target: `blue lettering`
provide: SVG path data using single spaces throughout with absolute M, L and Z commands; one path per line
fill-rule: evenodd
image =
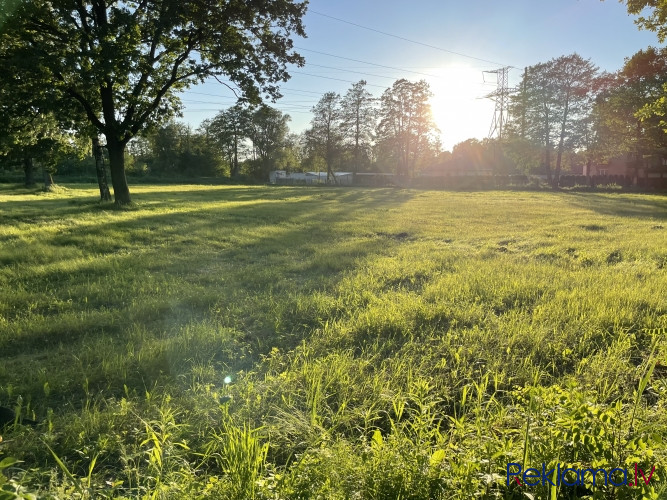
M 615 468 L 610 471 L 608 475 L 608 482 L 612 484 L 614 486 L 627 486 L 627 469 Z M 613 478 L 613 475 L 615 471 L 621 471 L 623 474 L 623 482 L 619 483 L 616 483 Z
M 562 479 L 562 483 L 567 486 L 575 486 L 579 484 L 579 479 L 578 470 L 573 468 L 567 468 L 563 470 Z M 574 482 L 575 483 L 571 483 L 566 480 L 566 476 L 569 471 L 575 472 L 575 476 L 576 478 Z
M 508 463 L 507 466 L 507 474 L 506 485 L 509 486 L 510 484 L 510 477 L 513 476 L 517 476 L 521 473 L 522 467 L 520 464 L 516 463 Z M 518 472 L 514 473 L 510 471 L 510 466 L 514 466 L 518 468 Z
M 523 480 L 526 485 L 531 486 L 540 485 L 540 473 L 538 469 L 530 468 L 525 470 L 523 474 Z M 528 482 L 532 479 L 536 479 L 536 482 Z
M 548 471 L 546 471 L 546 466 L 544 462 L 542 465 L 542 483 L 543 487 L 547 482 L 552 486 L 556 486 L 555 485 L 551 480 L 553 476 L 555 469 L 552 469 Z
M 596 487 L 596 475 L 600 472 L 602 472 L 604 479 L 605 485 L 607 485 L 607 472 L 604 468 L 599 469 L 595 469 L 591 468 L 592 469 L 586 469 L 582 471 L 582 479 L 581 481 L 583 485 L 585 480 L 584 475 L 588 472 L 590 472 L 592 476 L 592 485 Z

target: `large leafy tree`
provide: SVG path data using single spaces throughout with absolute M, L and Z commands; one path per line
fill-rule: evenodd
M 575 150 L 585 144 L 590 124 L 590 112 L 592 104 L 592 92 L 598 68 L 577 54 L 565 55 L 527 68 L 519 92 L 514 96 L 511 111 L 516 121 L 511 130 L 519 130 L 523 137 L 543 147 L 545 169 L 549 183 L 557 187 L 565 153 Z M 555 167 L 552 164 L 552 152 L 556 153 Z
M 625 3 L 630 14 L 639 15 L 638 19 L 635 21 L 641 29 L 645 29 L 656 32 L 659 42 L 664 43 L 667 38 L 667 0 L 620 0 L 621 3 Z M 667 96 L 667 83 L 662 86 L 661 95 L 656 98 L 653 102 L 645 104 L 637 114 L 640 119 L 647 120 L 657 117 L 661 118 L 660 122 L 664 132 L 667 133 Z
M 51 176 L 59 159 L 74 153 L 76 138 L 72 132 L 81 116 L 76 113 L 60 113 L 59 117 L 53 112 L 56 108 L 53 102 L 55 96 L 53 91 L 32 93 L 34 81 L 25 77 L 15 78 L 13 61 L 5 59 L 3 63 L 3 71 L 0 71 L 0 157 L 22 163 L 25 175 L 25 186 L 35 185 L 35 161 L 40 164 L 44 172 L 45 185 L 49 186 L 52 182 Z M 14 86 L 15 79 L 20 81 Z
M 262 105 L 252 112 L 248 136 L 253 145 L 253 152 L 258 166 L 257 173 L 257 177 L 267 180 L 271 169 L 276 167 L 284 153 L 287 143 L 287 138 L 289 131 L 288 123 L 290 120 L 290 116 L 276 109 L 266 105 Z
M 249 135 L 251 124 L 251 111 L 246 107 L 239 103 L 231 107 L 218 113 L 209 123 L 205 124 L 206 130 L 216 142 L 230 164 L 230 176 L 234 178 L 238 177 L 240 170 L 239 158 L 244 154 L 247 148 L 245 142 Z
M 377 111 L 374 104 L 376 100 L 366 88 L 367 82 L 362 80 L 353 85 L 341 100 L 341 107 L 342 127 L 344 138 L 352 150 L 354 160 L 353 173 L 355 177 L 363 158 L 365 163 L 369 163 L 371 149 L 374 132 L 376 125 Z
M 626 4 L 628 13 L 639 16 L 636 22 L 640 28 L 650 30 L 656 32 L 660 42 L 663 43 L 667 38 L 667 0 L 620 0 L 620 3 Z
M 305 36 L 302 20 L 308 3 L 283 0 L 229 1 L 225 0 L 53 0 L 47 2 L 32 0 L 0 0 L 0 57 L 15 60 L 20 75 L 28 75 L 36 81 L 35 92 L 55 88 L 82 109 L 90 123 L 106 137 L 115 199 L 118 204 L 130 203 L 131 199 L 125 175 L 124 150 L 129 141 L 147 127 L 165 120 L 178 112 L 180 103 L 175 93 L 209 77 L 229 79 L 249 101 L 258 102 L 263 94 L 275 98 L 279 96 L 278 84 L 288 79 L 287 64 L 302 64 L 303 60 L 293 49 L 292 35 Z
M 326 92 L 312 109 L 313 115 L 311 122 L 311 128 L 306 131 L 307 143 L 312 155 L 323 159 L 327 170 L 327 182 L 335 183 L 336 181 L 333 169 L 334 165 L 339 157 L 342 150 L 343 137 L 341 129 L 341 122 L 340 95 L 334 92 Z
M 659 123 L 662 128 L 663 133 L 663 141 L 667 135 L 667 83 L 664 83 L 662 89 L 661 96 L 657 98 L 654 102 L 648 103 L 641 108 L 637 113 L 637 116 L 643 121 L 656 119 L 654 118 L 659 118 Z
M 384 92 L 381 98 L 380 120 L 378 128 L 378 135 L 381 148 L 387 150 L 384 155 L 392 158 L 396 164 L 398 176 L 407 176 L 413 173 L 420 158 L 431 151 L 437 142 L 436 135 L 437 130 L 432 117 L 431 107 L 429 101 L 432 95 L 427 81 L 411 82 L 404 79 L 400 79 Z
M 667 137 L 660 122 L 660 118 L 651 113 L 643 114 L 643 110 L 653 105 L 663 92 L 663 87 L 667 82 L 667 49 L 657 49 L 650 47 L 638 52 L 626 60 L 623 68 L 616 73 L 603 75 L 598 82 L 598 90 L 593 112 L 595 136 L 594 153 L 603 160 L 611 156 L 634 153 L 639 156 L 667 147 Z

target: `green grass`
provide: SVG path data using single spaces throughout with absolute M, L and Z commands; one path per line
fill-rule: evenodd
M 34 429 L 18 425 L 1 430 L 0 461 L 7 455 L 23 461 L 5 468 L 0 493 L 34 492 L 44 498 L 430 499 L 513 498 L 664 498 L 667 494 L 667 345 L 667 200 L 664 196 L 562 192 L 448 192 L 384 189 L 334 189 L 301 187 L 143 186 L 132 189 L 136 204 L 124 210 L 96 202 L 96 189 L 71 185 L 50 194 L 0 185 L 0 403 L 44 422 Z M 588 467 L 656 469 L 649 486 L 589 488 L 506 485 L 507 462 Z

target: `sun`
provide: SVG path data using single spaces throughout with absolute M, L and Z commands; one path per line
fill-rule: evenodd
M 492 100 L 482 98 L 495 89 L 494 84 L 484 83 L 482 69 L 463 66 L 448 66 L 439 70 L 434 74 L 439 78 L 432 78 L 428 80 L 433 94 L 431 105 L 434 121 L 440 130 L 443 149 L 450 150 L 456 144 L 470 138 L 476 138 L 481 139 L 487 136 L 493 115 L 494 105 Z

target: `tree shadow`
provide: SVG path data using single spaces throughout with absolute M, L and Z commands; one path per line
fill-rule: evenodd
M 40 248 L 59 248 L 59 252 L 33 268 L 30 244 L 18 242 L 2 264 L 25 270 L 17 279 L 28 294 L 40 295 L 37 291 L 46 284 L 55 300 L 64 295 L 80 293 L 91 283 L 108 283 L 101 291 L 86 293 L 87 305 L 72 308 L 84 314 L 99 308 L 112 311 L 120 324 L 131 317 L 125 282 L 117 284 L 115 274 L 130 271 L 136 275 L 125 280 L 141 279 L 143 273 L 161 274 L 167 277 L 186 274 L 185 279 L 196 280 L 204 279 L 209 271 L 223 263 L 232 267 L 253 266 L 258 261 L 281 263 L 285 259 L 283 254 L 292 254 L 294 260 L 308 261 L 312 256 L 312 245 L 335 246 L 343 235 L 331 228 L 355 212 L 364 212 L 408 201 L 413 193 L 390 190 L 344 192 L 339 190 L 307 191 L 297 188 L 269 190 L 235 188 L 220 199 L 192 201 L 187 192 L 181 193 L 168 206 L 188 204 L 165 214 L 152 209 L 124 212 L 118 220 L 104 219 L 91 223 L 85 204 L 77 215 L 85 216 L 88 224 L 68 225 L 61 231 L 44 233 L 39 240 Z M 31 311 L 54 321 L 42 323 L 39 330 L 24 329 L 21 334 L 0 337 L 0 352 L 8 355 L 49 349 L 55 338 L 61 343 L 75 343 L 88 334 L 120 334 L 118 322 L 110 330 L 109 325 L 82 320 L 82 328 L 74 328 L 59 321 L 62 309 L 41 298 Z M 39 200 L 25 209 L 25 217 L 44 223 L 75 217 L 71 206 Z M 261 276 L 247 276 L 248 291 L 280 286 L 280 272 Z M 361 240 L 345 251 L 361 258 L 386 246 L 376 242 Z M 18 296 L 15 303 L 7 305 L 17 319 L 25 308 Z M 331 265 L 329 271 L 339 273 L 351 264 L 348 260 L 343 266 Z M 153 193 L 145 199 L 162 203 L 160 193 Z M 45 206 L 51 207 L 48 216 L 36 216 Z M 70 249 L 72 257 L 55 259 Z
M 571 192 L 565 194 L 567 200 L 577 207 L 591 211 L 601 215 L 642 219 L 650 219 L 667 220 L 667 196 L 656 194 L 643 194 L 639 195 L 631 194 L 616 194 L 582 193 Z
M 0 336 L 0 350 L 5 366 L 19 366 L 28 380 L 8 382 L 29 389 L 38 400 L 43 383 L 38 373 L 56 362 L 65 363 L 69 352 L 73 362 L 84 351 L 91 366 L 100 366 L 109 355 L 122 356 L 128 345 L 136 343 L 136 328 L 146 331 L 146 340 L 158 344 L 168 337 L 183 335 L 190 324 L 214 319 L 243 335 L 243 343 L 253 346 L 253 356 L 240 360 L 218 351 L 214 362 L 237 369 L 248 369 L 277 342 L 276 318 L 249 307 L 270 300 L 282 301 L 285 315 L 289 315 L 291 302 L 335 283 L 360 260 L 385 251 L 401 241 L 364 237 L 338 225 L 347 221 L 408 202 L 415 193 L 396 189 L 360 190 L 284 188 L 225 188 L 218 192 L 185 190 L 181 192 L 139 194 L 139 207 L 103 214 L 86 199 L 44 199 L 10 202 L 27 219 L 39 221 L 34 228 L 21 228 L 38 241 L 40 247 L 31 247 L 30 241 L 11 241 L 7 267 L 16 270 L 5 277 L 4 284 L 21 292 L 7 295 L 5 333 Z M 178 370 L 163 352 L 132 366 L 130 379 L 106 380 L 103 373 L 85 374 L 92 387 L 107 392 L 121 391 L 124 384 L 164 374 L 176 378 Z M 51 384 L 49 401 L 64 400 L 80 394 L 82 380 L 70 375 L 66 385 Z M 302 325 L 281 334 L 283 347 L 297 346 L 305 332 Z M 109 339 L 105 349 L 89 352 L 100 339 Z M 33 265 L 32 254 L 43 251 L 47 255 Z M 51 231 L 48 224 L 61 220 L 62 230 Z M 3 219 L 3 225 L 16 224 L 16 219 Z M 227 315 L 214 312 L 229 307 Z M 211 355 L 199 352 L 192 359 Z M 57 352 L 56 361 L 48 361 Z

